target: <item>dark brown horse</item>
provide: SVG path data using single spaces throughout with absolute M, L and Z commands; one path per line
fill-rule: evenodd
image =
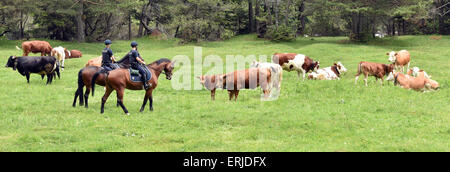
M 76 90 L 74 99 L 73 103 L 73 107 L 76 107 L 76 102 L 78 97 L 80 98 L 79 101 L 80 106 L 84 105 L 87 109 L 88 107 L 88 98 L 91 91 L 92 85 L 92 80 L 95 75 L 95 84 L 97 84 L 101 86 L 105 86 L 106 73 L 101 71 L 102 69 L 101 67 L 95 66 L 89 66 L 80 70 L 78 74 L 78 89 Z M 120 67 L 127 68 L 129 67 L 128 57 L 128 53 L 127 55 L 117 62 L 118 63 Z M 83 98 L 83 89 L 86 85 L 86 91 Z M 119 105 L 118 103 L 117 106 Z
M 128 111 L 123 103 L 123 98 L 125 89 L 134 90 L 143 90 L 143 82 L 132 82 L 130 79 L 129 69 L 118 69 L 109 72 L 106 79 L 106 90 L 104 95 L 102 99 L 101 109 L 101 113 L 104 114 L 104 105 L 111 93 L 115 90 L 117 93 L 117 99 L 118 103 L 122 108 L 127 115 L 129 115 Z M 159 77 L 162 72 L 166 75 L 166 79 L 171 80 L 172 74 L 174 67 L 174 63 L 169 60 L 170 59 L 163 58 L 152 63 L 146 66 L 151 70 L 152 77 L 149 81 L 150 87 L 146 92 L 144 99 L 143 104 L 139 112 L 143 112 L 148 100 L 150 103 L 150 111 L 153 111 L 153 101 L 152 94 L 153 90 L 157 87 Z M 95 85 L 92 85 L 92 90 L 94 94 Z

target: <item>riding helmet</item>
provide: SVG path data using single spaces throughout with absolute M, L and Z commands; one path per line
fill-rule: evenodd
M 109 45 L 112 44 L 112 41 L 108 39 L 109 40 L 105 40 L 104 44 L 105 42 L 105 45 Z
M 134 41 L 131 43 L 131 47 L 137 47 L 138 45 L 138 43 Z

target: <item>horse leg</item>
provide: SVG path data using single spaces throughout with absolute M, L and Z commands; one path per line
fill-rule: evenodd
M 117 95 L 118 102 L 120 106 L 121 106 L 123 110 L 126 115 L 129 115 L 129 113 L 125 106 L 124 106 L 123 102 L 124 88 L 118 88 L 120 89 L 116 90 L 118 92 Z M 108 85 L 107 92 L 108 90 L 109 89 L 110 89 Z
M 150 108 L 150 112 L 151 111 L 155 110 L 153 108 L 153 100 L 152 93 L 150 93 L 150 95 L 149 99 L 150 103 L 149 102 L 150 106 L 149 104 Z
M 145 95 L 142 106 L 141 107 L 140 112 L 143 112 L 146 104 L 147 104 L 148 99 L 149 101 L 150 94 L 147 92 Z M 151 108 L 151 105 L 150 106 Z
M 90 92 L 90 90 L 91 88 L 87 86 L 86 87 L 86 91 L 84 95 L 85 107 L 86 108 L 88 108 L 88 100 Z
M 119 107 L 120 105 L 118 100 L 117 99 L 116 107 Z M 119 92 L 116 92 L 117 94 L 116 94 L 118 98 L 118 93 Z M 106 87 L 104 87 L 105 89 L 106 91 Z
M 73 104 L 73 105 L 71 106 L 76 107 L 76 102 L 79 95 L 79 87 L 75 92 L 75 94 Z M 80 97 L 81 97 L 81 96 L 80 95 Z
M 105 92 L 104 96 L 102 98 L 101 110 L 101 114 L 105 113 L 104 112 L 104 106 L 109 96 L 113 90 L 112 88 L 108 87 L 107 86 L 107 90 Z

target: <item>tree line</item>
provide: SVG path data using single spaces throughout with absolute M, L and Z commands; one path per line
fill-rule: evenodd
M 254 33 L 260 38 L 281 41 L 292 40 L 299 36 L 348 36 L 351 40 L 360 41 L 366 41 L 373 38 L 378 34 L 385 34 L 391 36 L 417 34 L 450 34 L 450 5 L 449 0 L 285 0 L 39 0 L 1 0 L 0 5 L 0 36 L 7 35 L 9 39 L 46 38 L 60 40 L 84 42 L 101 41 L 107 39 L 131 39 L 151 35 L 163 36 L 170 38 L 179 38 L 184 42 L 191 42 L 225 40 L 237 35 Z

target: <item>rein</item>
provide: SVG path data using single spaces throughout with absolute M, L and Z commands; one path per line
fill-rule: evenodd
M 159 72 L 163 74 L 166 74 L 164 70 L 165 69 L 157 69 L 151 66 L 151 64 L 147 65 L 149 66 L 145 66 L 147 67 L 154 70 L 155 71 Z

